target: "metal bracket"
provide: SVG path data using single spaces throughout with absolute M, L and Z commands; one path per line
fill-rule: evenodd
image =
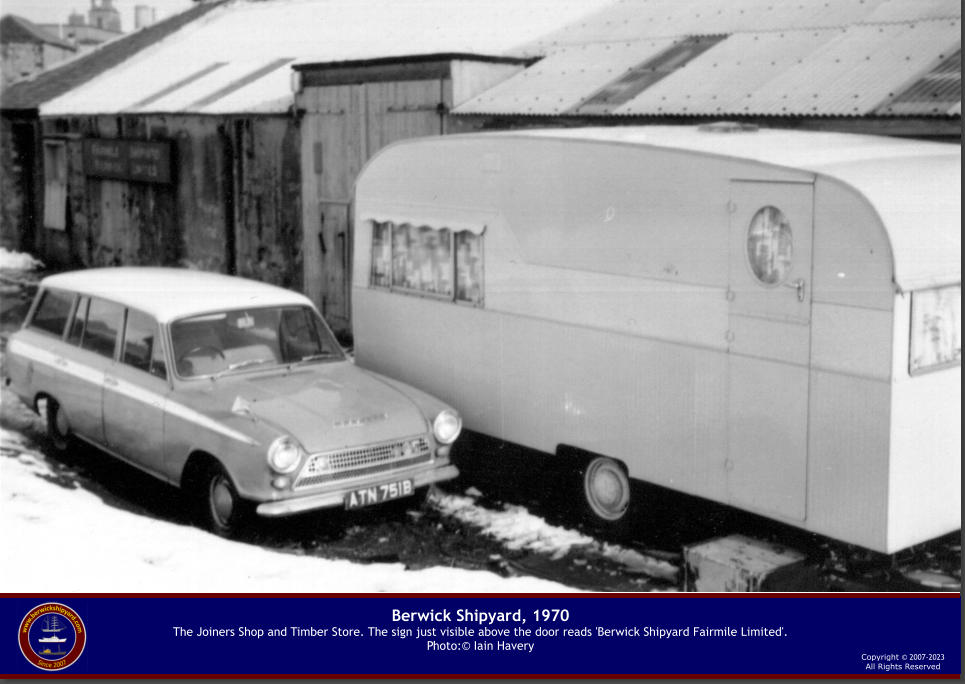
M 802 277 L 792 282 L 784 283 L 784 287 L 795 289 L 797 292 L 797 297 L 798 301 L 803 303 L 805 301 L 806 293 L 806 282 Z

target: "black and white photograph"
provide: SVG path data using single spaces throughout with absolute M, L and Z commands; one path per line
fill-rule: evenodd
M 2 0 L 0 120 L 0 584 L 4 593 L 476 594 L 740 592 L 961 592 L 961 3 L 957 0 Z

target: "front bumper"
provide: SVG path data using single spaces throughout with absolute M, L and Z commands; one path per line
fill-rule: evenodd
M 315 494 L 294 497 L 290 499 L 261 503 L 255 509 L 257 514 L 266 517 L 279 517 L 317 509 L 342 506 L 346 497 L 350 492 L 373 485 L 395 480 L 412 479 L 414 488 L 418 488 L 457 477 L 459 473 L 455 465 L 450 464 L 440 467 L 428 469 L 423 468 L 413 472 L 402 470 L 390 473 L 381 473 L 377 476 L 353 481 L 338 488 Z

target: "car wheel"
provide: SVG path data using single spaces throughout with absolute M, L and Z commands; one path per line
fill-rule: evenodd
M 246 516 L 247 502 L 241 498 L 227 473 L 220 464 L 212 464 L 207 469 L 198 487 L 198 504 L 201 522 L 204 527 L 220 536 L 229 538 L 237 535 Z
M 625 469 L 616 460 L 605 457 L 596 457 L 589 460 L 582 469 L 582 489 L 586 511 L 593 522 L 614 523 L 623 519 L 627 512 L 630 502 L 630 482 Z
M 45 410 L 46 418 L 46 435 L 55 452 L 61 455 L 67 453 L 73 443 L 69 422 L 65 413 L 58 402 L 52 398 L 47 398 Z

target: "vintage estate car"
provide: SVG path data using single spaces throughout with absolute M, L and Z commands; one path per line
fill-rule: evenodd
M 45 277 L 22 328 L 11 336 L 7 349 L 8 384 L 27 405 L 45 417 L 51 445 L 66 451 L 75 436 L 187 491 L 206 527 L 223 536 L 235 532 L 252 509 L 261 516 L 280 516 L 327 507 L 356 508 L 426 492 L 428 485 L 458 476 L 448 454 L 461 429 L 460 415 L 440 401 L 412 387 L 354 366 L 308 298 L 278 287 L 225 275 L 178 269 L 125 267 L 78 271 Z

